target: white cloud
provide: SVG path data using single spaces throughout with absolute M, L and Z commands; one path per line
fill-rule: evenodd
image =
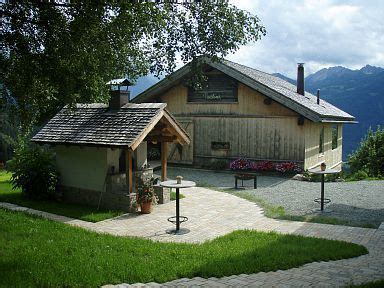
M 233 4 L 258 16 L 267 30 L 268 35 L 255 43 L 244 46 L 228 58 L 232 60 L 267 72 L 280 72 L 292 78 L 296 77 L 296 62 L 305 62 L 306 74 L 315 72 L 321 68 L 340 65 L 351 68 L 356 69 L 368 64 L 384 67 L 384 1 L 362 0 L 341 1 L 331 0 L 311 0 L 287 1 L 279 0 L 261 1 L 232 0 Z

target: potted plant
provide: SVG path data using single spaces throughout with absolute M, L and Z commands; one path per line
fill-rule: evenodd
M 138 181 L 137 192 L 138 194 L 137 203 L 140 204 L 141 209 L 141 213 L 147 214 L 151 213 L 152 209 L 152 204 L 157 204 L 157 197 L 155 193 L 153 185 L 154 185 L 155 180 L 154 178 L 146 179 L 138 178 L 139 183 Z

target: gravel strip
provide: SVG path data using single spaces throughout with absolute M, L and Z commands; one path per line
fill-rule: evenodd
M 352 222 L 356 224 L 365 224 L 369 223 L 378 227 L 384 220 L 384 181 L 358 181 L 356 182 L 337 182 L 325 183 L 325 197 L 331 199 L 331 203 L 326 206 L 326 211 L 320 215 L 332 217 Z M 319 215 L 318 209 L 320 205 L 313 201 L 316 198 L 320 197 L 320 183 L 312 182 L 295 181 L 285 177 L 262 176 L 258 176 L 258 189 L 252 189 L 253 181 L 244 181 L 245 189 L 242 193 L 249 193 L 261 199 L 274 206 L 280 206 L 284 207 L 287 214 L 292 215 Z M 168 177 L 174 179 L 177 175 L 181 175 L 187 180 L 191 180 L 196 182 L 198 186 L 229 188 L 234 188 L 234 180 L 233 173 L 227 172 L 216 172 L 196 169 L 173 167 L 168 167 Z

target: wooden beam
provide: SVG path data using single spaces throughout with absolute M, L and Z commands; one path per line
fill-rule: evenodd
M 174 119 L 168 113 L 168 111 L 164 110 L 164 119 L 170 124 L 168 127 L 173 130 L 175 131 L 182 143 L 183 144 L 187 144 L 187 146 L 190 142 L 190 139 L 188 135 L 184 129 L 180 127 Z
M 128 186 L 129 192 L 130 193 L 134 192 L 133 191 L 133 187 L 132 182 L 133 178 L 132 163 L 132 150 L 128 148 L 126 150 L 126 185 Z
M 146 128 L 132 143 L 131 148 L 133 152 L 145 138 L 149 133 L 155 126 L 163 116 L 164 115 L 164 111 L 159 112 L 153 120 L 152 118 L 152 121 Z
M 149 141 L 166 142 L 173 142 L 178 138 L 175 136 L 154 136 L 150 135 L 145 138 L 145 141 Z
M 167 142 L 161 142 L 161 166 L 162 172 L 161 177 L 161 181 L 163 181 L 167 180 L 167 146 Z
M 156 130 L 152 130 L 148 135 L 147 133 L 147 137 L 150 136 L 172 136 L 175 134 L 167 131 L 169 130 L 165 129 L 167 130 L 162 131 Z

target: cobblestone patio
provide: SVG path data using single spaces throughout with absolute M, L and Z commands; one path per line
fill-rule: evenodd
M 0 206 L 42 216 L 54 220 L 95 231 L 123 236 L 139 236 L 159 241 L 186 242 L 202 242 L 239 229 L 252 229 L 260 231 L 270 231 L 331 239 L 348 241 L 366 246 L 370 253 L 356 258 L 342 260 L 307 264 L 298 268 L 280 271 L 247 275 L 236 275 L 218 279 L 214 278 L 204 279 L 199 277 L 191 279 L 180 279 L 161 284 L 161 286 L 186 287 L 208 286 L 213 287 L 236 286 L 253 286 L 295 287 L 302 286 L 331 287 L 362 283 L 384 278 L 384 230 L 299 222 L 294 222 L 264 218 L 262 209 L 253 203 L 229 194 L 219 192 L 204 188 L 195 188 L 180 190 L 187 197 L 180 200 L 181 210 L 181 215 L 188 216 L 189 220 L 181 226 L 190 229 L 190 233 L 183 235 L 172 235 L 165 233 L 166 229 L 174 227 L 167 220 L 168 216 L 173 216 L 175 212 L 175 202 L 156 206 L 153 213 L 146 215 L 126 215 L 96 223 L 91 223 L 21 207 L 12 204 L 0 203 Z M 160 286 L 154 283 L 143 284 L 139 283 L 133 286 Z M 130 287 L 130 284 L 120 284 L 115 287 Z
M 357 181 L 353 182 L 335 182 L 325 183 L 325 197 L 330 198 L 332 202 L 327 206 L 327 211 L 326 216 L 350 222 L 356 226 L 378 227 L 384 220 L 384 181 Z M 319 215 L 316 211 L 320 206 L 312 200 L 320 196 L 320 183 L 291 180 L 289 177 L 263 175 L 258 177 L 258 189 L 251 189 L 253 184 L 252 181 L 243 181 L 247 188 L 240 191 L 242 195 L 250 195 L 262 200 L 275 207 L 283 207 L 287 215 L 309 216 Z M 233 193 L 234 181 L 234 172 L 229 171 L 221 172 L 217 172 L 206 170 L 180 168 L 178 167 L 172 167 L 167 170 L 170 178 L 178 175 L 182 175 L 186 178 L 197 182 L 199 186 L 220 187 L 229 193 Z

